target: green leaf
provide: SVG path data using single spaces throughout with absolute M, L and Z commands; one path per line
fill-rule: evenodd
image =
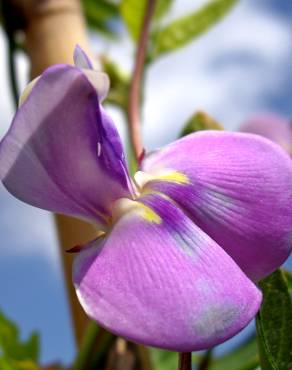
M 223 127 L 215 120 L 205 112 L 203 111 L 198 111 L 192 116 L 186 124 L 181 133 L 181 137 L 198 131 L 205 130 L 223 130 Z
M 241 344 L 241 345 L 231 352 L 217 358 L 212 359 L 210 367 L 207 368 L 210 370 L 254 370 L 259 364 L 259 358 L 257 348 L 256 337 L 253 335 Z
M 151 356 L 155 370 L 177 370 L 178 359 L 178 355 L 176 352 L 172 352 L 164 350 L 157 349 L 151 348 L 150 350 Z
M 104 72 L 106 72 L 110 79 L 110 83 L 111 87 L 105 102 L 119 106 L 125 113 L 127 109 L 128 99 L 128 93 L 130 82 L 130 77 L 120 69 L 118 65 L 113 61 L 103 54 L 100 59 L 102 63 Z
M 277 270 L 268 277 L 262 280 L 259 284 L 263 292 L 263 303 L 256 319 L 257 335 L 260 357 L 261 366 L 262 370 L 292 370 L 292 305 L 291 298 L 289 294 L 287 280 L 283 271 Z
M 129 33 L 135 42 L 139 39 L 140 32 L 142 25 L 147 0 L 122 0 L 121 2 L 120 9 L 121 15 L 127 28 Z M 153 20 L 156 21 L 160 19 L 169 9 L 173 1 L 174 0 L 157 0 Z
M 119 18 L 119 10 L 117 5 L 108 0 L 98 0 L 100 1 L 92 0 L 82 0 L 82 3 L 86 20 L 88 24 L 91 28 L 96 30 L 102 33 L 107 36 L 111 36 L 112 37 L 116 35 L 115 28 L 112 27 L 110 21 L 114 20 Z
M 29 337 L 27 341 L 21 341 L 19 337 L 19 333 L 16 325 L 12 321 L 5 317 L 3 313 L 0 310 L 0 357 L 2 361 L 7 360 L 7 363 L 14 363 L 16 369 L 16 363 L 19 368 L 23 369 L 27 368 L 30 369 L 32 365 L 38 360 L 39 350 L 39 340 L 38 336 L 35 332 Z
M 153 42 L 150 59 L 154 59 L 161 55 L 178 49 L 184 46 L 205 32 L 225 16 L 237 2 L 237 0 L 212 0 L 198 10 L 190 14 L 184 16 L 172 22 L 164 28 L 159 30 L 156 34 L 153 35 L 152 44 Z
M 0 369 L 3 370 L 16 370 L 13 368 L 13 364 L 10 364 L 12 363 L 8 360 L 3 358 L 0 358 Z
M 287 281 L 288 289 L 290 292 L 291 294 L 292 288 L 292 272 L 288 270 L 282 269 L 283 272 Z

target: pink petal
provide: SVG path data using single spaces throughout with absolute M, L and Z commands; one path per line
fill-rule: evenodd
M 261 293 L 245 275 L 229 256 L 210 238 L 201 230 L 178 208 L 170 201 L 158 195 L 149 195 L 141 199 L 144 205 L 133 207 L 118 220 L 111 231 L 103 241 L 94 243 L 86 248 L 75 260 L 73 276 L 79 299 L 87 314 L 105 328 L 119 335 L 136 342 L 176 351 L 190 351 L 209 348 L 228 339 L 244 328 L 255 315 L 261 302 Z
M 255 135 L 214 131 L 206 131 L 190 135 L 178 141 L 147 157 L 142 164 L 142 170 L 151 174 L 177 171 L 182 181 L 151 180 L 146 186 L 166 194 L 178 203 L 191 217 L 196 224 L 222 247 L 236 262 L 251 279 L 258 280 L 269 274 L 283 263 L 291 251 L 292 243 L 292 163 L 290 157 L 276 145 L 268 140 Z
M 275 142 L 279 145 L 291 155 L 292 155 L 292 124 L 285 118 L 275 114 L 268 113 L 255 116 L 246 122 L 241 126 L 240 131 L 252 133 L 263 136 Z
M 0 177 L 7 189 L 15 196 L 32 205 L 52 211 L 87 218 L 103 223 L 106 217 L 110 216 L 112 203 L 117 199 L 124 196 L 131 196 L 131 186 L 127 171 L 122 145 L 116 129 L 109 117 L 99 106 L 96 92 L 81 70 L 74 67 L 59 65 L 50 68 L 39 78 L 28 97 L 20 107 L 8 132 L 0 144 Z

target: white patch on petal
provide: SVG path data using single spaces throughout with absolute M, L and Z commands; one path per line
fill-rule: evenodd
M 98 157 L 100 157 L 102 150 L 101 144 L 99 141 L 97 144 L 97 153 Z
M 206 307 L 202 308 L 201 312 L 195 312 L 193 317 L 190 318 L 190 327 L 193 332 L 197 335 L 201 337 L 201 340 L 206 340 L 206 339 L 218 336 L 222 336 L 226 330 L 231 327 L 236 320 L 238 315 L 238 309 L 233 305 L 224 304 L 217 305 L 213 303 L 209 303 Z
M 78 45 L 74 48 L 73 58 L 75 66 L 79 68 L 86 69 L 86 68 L 90 69 L 92 68 L 92 64 L 90 59 L 82 48 Z
M 161 181 L 170 182 L 178 184 L 189 184 L 190 182 L 187 176 L 183 173 L 175 170 L 169 169 L 166 169 L 158 171 L 153 171 L 150 173 L 146 173 L 142 171 L 137 171 L 134 176 L 134 180 L 137 186 L 141 189 L 149 182 L 152 181 Z
M 159 215 L 152 209 L 146 205 L 137 201 L 132 200 L 127 198 L 120 198 L 113 204 L 112 213 L 112 218 L 113 222 L 117 222 L 123 215 L 132 211 L 135 211 L 135 214 L 140 216 L 141 217 L 146 221 L 150 223 L 154 223 L 159 224 L 161 223 L 161 219 Z
M 197 291 L 201 293 L 206 295 L 212 292 L 212 288 L 211 284 L 213 283 L 206 281 L 208 280 L 202 279 L 198 279 L 195 284 L 196 286 Z
M 133 178 L 134 177 L 135 184 L 139 187 L 138 188 L 142 189 L 146 183 L 155 179 L 155 177 L 153 175 L 146 173 L 142 171 L 138 171 L 134 174 Z
M 87 69 L 82 69 L 82 71 L 85 75 L 96 91 L 100 102 L 102 102 L 105 98 L 107 96 L 110 85 L 110 81 L 108 75 L 105 73 L 93 70 Z
M 137 206 L 137 202 L 129 199 L 127 198 L 119 198 L 114 204 L 112 209 L 113 221 L 115 222 L 126 213 L 136 208 Z
M 75 285 L 76 293 L 78 299 L 82 307 L 86 313 L 87 315 L 92 316 L 93 316 L 93 314 L 90 307 L 87 303 L 80 291 L 78 287 L 78 286 Z
M 21 106 L 28 97 L 30 94 L 34 86 L 40 77 L 41 76 L 39 76 L 34 79 L 26 86 L 19 99 L 19 107 Z

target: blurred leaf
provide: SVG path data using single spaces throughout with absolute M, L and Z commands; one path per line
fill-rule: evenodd
M 121 14 L 128 31 L 135 42 L 139 39 L 140 31 L 142 26 L 143 18 L 147 0 L 121 0 L 120 10 Z M 154 21 L 160 18 L 168 11 L 170 7 L 174 0 L 157 0 L 154 16 Z
M 130 77 L 125 74 L 119 67 L 116 63 L 109 59 L 107 56 L 103 55 L 100 59 L 103 66 L 103 70 L 109 75 L 110 81 L 110 89 L 108 95 L 106 99 L 106 103 L 117 105 L 125 111 L 127 110 L 128 94 L 129 87 L 130 81 Z
M 27 341 L 21 341 L 19 337 L 19 333 L 16 325 L 12 321 L 5 317 L 0 310 L 0 360 L 4 363 L 3 368 L 7 367 L 10 363 L 14 370 L 21 369 L 34 369 L 35 363 L 38 359 L 39 351 L 39 339 L 37 334 L 35 333 L 32 334 Z
M 154 367 L 155 370 L 177 370 L 178 360 L 178 353 L 174 352 L 152 348 L 151 347 L 150 351 Z
M 224 355 L 218 358 L 212 358 L 211 364 L 208 368 L 208 370 L 253 370 L 259 365 L 259 361 L 256 337 L 252 336 L 245 341 L 237 348 L 231 352 Z
M 172 22 L 164 28 L 159 30 L 156 34 L 153 35 L 153 44 L 150 59 L 154 59 L 161 55 L 175 50 L 184 46 L 205 32 L 225 16 L 237 2 L 237 0 L 212 0 L 198 10 L 190 14 L 184 16 Z
M 30 360 L 26 360 L 18 361 L 12 359 L 6 358 L 0 358 L 0 369 L 3 370 L 37 370 L 39 369 L 36 363 Z
M 82 4 L 87 22 L 90 27 L 102 33 L 107 36 L 116 36 L 117 32 L 113 26 L 111 21 L 119 19 L 119 12 L 118 5 L 109 0 L 82 0 Z
M 285 269 L 282 269 L 283 272 L 287 281 L 288 289 L 290 292 L 291 295 L 292 287 L 292 272 Z
M 223 130 L 223 127 L 216 121 L 210 116 L 206 113 L 202 111 L 199 111 L 194 114 L 186 124 L 181 133 L 181 137 L 192 133 L 195 132 L 203 130 Z
M 7 359 L 1 358 L 0 359 L 0 369 L 3 370 L 16 370 L 13 367 L 13 366 Z
M 198 369 L 203 370 L 209 369 L 209 367 L 211 363 L 213 357 L 213 353 L 214 347 L 212 348 L 210 348 L 204 352 L 204 353 L 200 358 L 197 367 Z
M 283 271 L 279 270 L 262 280 L 259 284 L 263 292 L 263 303 L 256 319 L 258 345 L 259 347 L 261 366 L 262 370 L 292 370 L 292 305 L 291 298 L 289 294 L 287 280 Z

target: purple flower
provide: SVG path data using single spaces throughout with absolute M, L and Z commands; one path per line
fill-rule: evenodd
M 90 62 L 80 49 L 75 50 L 76 67 L 59 65 L 48 68 L 34 84 L 18 111 L 10 129 L 0 144 L 0 176 L 7 189 L 16 197 L 37 207 L 90 220 L 104 233 L 82 249 L 75 259 L 73 278 L 78 297 L 87 314 L 110 331 L 134 341 L 177 351 L 198 350 L 211 347 L 226 340 L 245 327 L 258 311 L 261 301 L 261 294 L 254 282 L 273 272 L 288 257 L 292 243 L 292 163 L 290 157 L 279 147 L 268 140 L 252 134 L 205 131 L 190 135 L 146 156 L 133 180 L 129 176 L 121 141 L 113 122 L 98 102 L 98 96 L 104 96 L 107 88 L 106 76 L 91 69 Z
M 280 116 L 273 113 L 265 113 L 253 117 L 242 125 L 239 131 L 252 133 L 260 135 L 265 137 L 275 142 L 279 145 L 285 150 L 292 156 L 292 124 L 285 118 Z

